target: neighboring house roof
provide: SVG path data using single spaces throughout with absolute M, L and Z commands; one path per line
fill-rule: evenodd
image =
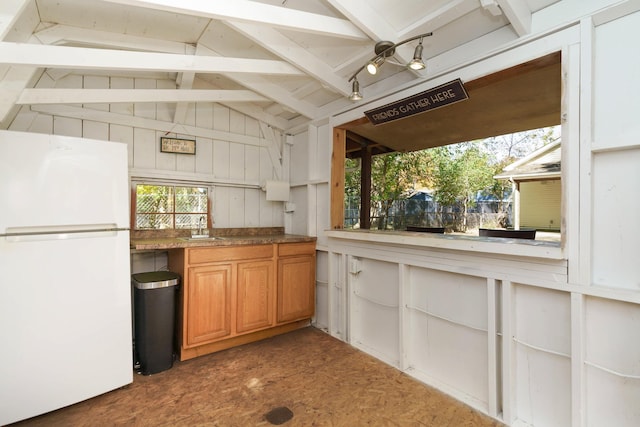
M 412 192 L 407 198 L 411 200 L 432 201 L 433 201 L 433 194 L 432 196 L 433 191 L 429 189 L 423 188 L 419 189 L 417 189 Z
M 496 179 L 507 179 L 517 181 L 530 180 L 546 178 L 560 178 L 561 174 L 561 139 L 544 146 L 525 157 L 511 164 L 504 168 L 502 173 L 493 177 Z

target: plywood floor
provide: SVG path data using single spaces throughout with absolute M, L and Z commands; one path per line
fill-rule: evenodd
M 296 426 L 497 426 L 501 424 L 354 348 L 312 327 L 309 327 L 257 343 L 250 344 L 183 362 L 176 362 L 172 369 L 150 376 L 136 375 L 131 385 L 80 403 L 18 424 L 33 426 L 99 426 L 106 425 L 161 426 L 270 426 L 264 415 L 276 407 L 288 407 L 294 416 L 282 426 Z

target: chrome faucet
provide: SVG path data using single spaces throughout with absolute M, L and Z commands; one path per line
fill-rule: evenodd
M 202 235 L 203 223 L 205 221 L 205 217 L 203 216 L 201 216 L 198 221 L 198 235 Z

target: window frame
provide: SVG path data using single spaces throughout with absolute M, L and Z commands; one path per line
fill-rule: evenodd
M 193 212 L 193 214 L 197 214 L 203 215 L 206 219 L 206 228 L 211 228 L 212 224 L 212 200 L 214 187 L 209 184 L 204 182 L 190 181 L 162 180 L 139 178 L 132 178 L 130 183 L 131 189 L 131 207 L 130 224 L 131 230 L 144 232 L 145 231 L 174 230 L 187 230 L 192 228 L 176 228 L 176 223 L 175 218 L 176 214 L 192 214 L 188 212 L 177 212 L 175 200 L 176 195 L 175 188 L 205 188 L 207 192 L 206 212 L 202 213 L 198 212 Z M 138 210 L 137 207 L 137 189 L 139 185 L 157 186 L 174 187 L 173 196 L 174 200 L 172 212 L 168 213 L 172 216 L 172 227 L 168 228 L 138 228 L 137 223 Z
M 351 230 L 344 228 L 345 222 L 344 212 L 345 202 L 344 180 L 345 167 L 343 159 L 346 158 L 348 132 L 355 127 L 361 125 L 364 118 L 359 116 L 367 107 L 352 110 L 342 119 L 336 117 L 332 122 L 332 146 L 333 152 L 331 166 L 330 189 L 330 230 L 344 230 L 346 236 Z M 563 119 L 567 111 L 572 109 L 577 104 L 563 103 L 561 98 L 559 102 L 561 113 L 561 122 L 554 124 L 560 126 L 562 140 L 563 164 L 563 170 L 561 174 L 561 213 L 560 242 L 552 243 L 564 251 L 568 235 L 574 230 L 569 230 L 566 225 L 568 217 L 574 217 L 576 213 L 570 207 L 575 201 L 575 196 L 568 188 L 567 171 L 577 159 L 567 154 L 567 148 L 575 139 L 574 135 L 569 136 L 567 121 Z M 492 66 L 489 75 L 501 73 L 521 67 L 526 63 L 544 58 L 550 55 L 559 55 L 559 64 L 562 70 L 566 70 L 570 65 L 575 66 L 575 70 L 580 69 L 574 58 L 570 57 L 562 46 L 558 46 L 553 52 L 535 52 L 523 50 L 524 55 L 517 55 L 497 69 Z M 561 83 L 566 86 L 570 83 L 579 82 L 578 75 L 574 72 L 571 77 L 565 74 L 561 75 Z M 398 231 L 385 230 L 378 233 L 397 233 Z M 392 98 L 401 98 L 398 93 Z M 361 228 L 360 232 L 370 230 Z M 487 77 L 479 75 L 478 79 Z

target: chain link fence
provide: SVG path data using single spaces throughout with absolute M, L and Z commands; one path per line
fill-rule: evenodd
M 433 201 L 415 200 L 408 200 L 393 200 L 386 210 L 380 203 L 372 207 L 370 215 L 371 221 L 371 229 L 392 230 L 403 230 L 408 226 L 431 227 L 442 227 L 451 232 L 463 232 L 471 229 L 484 228 L 507 228 L 511 223 L 510 205 L 507 212 L 498 212 L 498 202 L 486 202 L 480 203 L 470 212 L 464 215 L 459 207 L 442 207 Z M 360 207 L 358 198 L 349 198 L 345 204 L 345 228 L 359 228 Z

